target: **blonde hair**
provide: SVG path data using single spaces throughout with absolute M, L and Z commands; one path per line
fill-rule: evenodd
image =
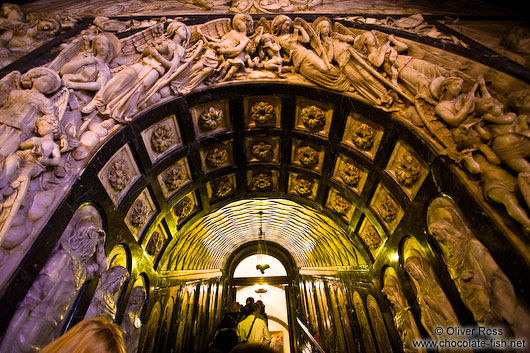
M 126 353 L 123 339 L 118 325 L 115 324 L 102 317 L 83 320 L 66 333 L 51 343 L 40 351 L 42 353 Z

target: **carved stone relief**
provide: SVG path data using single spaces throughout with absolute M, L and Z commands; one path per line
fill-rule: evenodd
M 328 193 L 327 201 L 326 202 L 325 207 L 329 209 L 338 215 L 342 218 L 348 223 L 349 223 L 355 209 L 355 206 L 342 194 L 338 191 L 334 189 L 330 189 Z
M 353 148 L 373 160 L 378 149 L 383 135 L 383 130 L 374 123 L 355 114 L 350 114 L 348 117 L 342 140 L 343 143 Z
M 230 117 L 228 107 L 228 102 L 224 101 L 215 101 L 213 102 L 208 102 L 192 108 L 191 112 L 196 134 L 199 136 L 204 136 L 227 131 L 231 129 Z
M 247 179 L 249 190 L 254 191 L 272 191 L 278 189 L 278 178 L 279 172 L 276 170 L 257 170 L 255 171 L 248 171 L 247 175 Z
M 352 296 L 355 312 L 359 326 L 361 330 L 361 336 L 364 344 L 364 348 L 366 352 L 373 353 L 377 352 L 367 316 L 366 313 L 363 301 L 361 297 L 358 292 L 354 292 Z
M 385 325 L 380 311 L 379 306 L 373 296 L 369 295 L 367 296 L 366 305 L 367 309 L 374 333 L 377 338 L 376 342 L 380 352 L 389 352 L 393 351 L 390 343 Z
M 137 353 L 139 345 L 140 335 L 142 325 L 141 316 L 142 311 L 147 298 L 146 290 L 143 278 L 139 277 L 134 284 L 129 297 L 122 322 L 120 326 L 126 349 L 126 352 Z
M 318 181 L 317 181 L 310 177 L 295 173 L 289 172 L 289 181 L 288 192 L 292 194 L 305 197 L 311 200 L 315 199 L 318 188 Z
M 168 237 L 166 233 L 162 224 L 159 224 L 144 243 L 145 243 L 144 247 L 146 252 L 154 263 L 164 245 L 168 241 Z
M 196 196 L 194 192 L 191 192 L 178 201 L 173 208 L 173 214 L 176 219 L 176 223 L 179 225 L 183 223 L 195 211 L 198 209 L 198 204 Z
M 247 161 L 250 162 L 275 163 L 279 163 L 279 138 L 275 137 L 261 136 L 255 137 L 249 137 L 246 141 Z
M 144 144 L 152 163 L 153 163 L 164 157 L 176 148 L 182 145 L 182 140 L 175 115 L 172 115 L 145 130 L 141 133 Z
M 232 145 L 231 141 L 225 141 L 225 142 L 204 148 L 200 150 L 201 158 L 203 163 L 203 167 L 206 173 L 228 166 L 233 164 L 233 156 Z
M 140 239 L 143 231 L 153 216 L 156 212 L 156 208 L 153 201 L 149 191 L 146 187 L 133 203 L 128 211 L 124 220 L 127 226 L 137 241 Z
M 427 224 L 430 234 L 438 243 L 442 251 L 442 255 L 450 276 L 459 292 L 462 300 L 466 306 L 473 314 L 475 321 L 480 325 L 490 327 L 501 327 L 515 337 L 527 337 L 530 333 L 530 316 L 527 309 L 523 307 L 516 296 L 513 286 L 488 251 L 475 236 L 468 226 L 466 221 L 454 202 L 448 198 L 440 197 L 431 202 L 427 211 Z
M 424 353 L 425 349 L 414 347 L 413 348 L 412 341 L 418 341 L 422 339 L 413 316 L 410 310 L 410 307 L 404 295 L 397 275 L 394 269 L 390 267 L 387 267 L 384 273 L 382 291 L 390 303 L 390 306 L 392 311 L 394 324 L 400 336 L 403 347 L 403 351 L 406 353 L 420 352 Z
M 398 141 L 393 151 L 386 168 L 386 172 L 392 176 L 411 200 L 413 199 L 418 191 L 429 172 L 429 171 L 424 162 L 405 144 L 401 141 Z
M 275 96 L 248 96 L 250 97 L 244 97 L 243 105 L 244 103 L 245 122 L 246 126 L 251 128 L 268 127 L 279 127 L 281 123 L 281 97 Z
M 5 352 L 24 353 L 34 352 L 34 348 L 42 348 L 52 341 L 56 336 L 57 329 L 62 322 L 83 284 L 87 281 L 102 274 L 107 268 L 104 250 L 105 233 L 102 229 L 102 220 L 97 210 L 92 205 L 86 205 L 77 210 L 65 230 L 56 248 L 34 282 L 12 318 L 8 328 L 4 336 L 0 350 Z
M 404 213 L 403 209 L 399 205 L 392 196 L 382 185 L 378 185 L 370 203 L 370 206 L 379 217 L 384 223 L 387 227 L 390 232 L 393 232 L 399 223 Z
M 322 167 L 324 156 L 324 151 L 322 147 L 315 144 L 309 143 L 303 141 L 297 140 L 293 140 L 292 147 L 292 154 L 291 159 L 293 164 L 315 171 L 319 171 Z
M 331 123 L 333 111 L 332 107 L 326 104 L 305 99 L 298 99 L 297 102 L 296 113 L 295 128 L 327 137 Z
M 378 250 L 383 244 L 383 240 L 376 229 L 370 221 L 366 218 L 365 218 L 361 227 L 359 231 L 359 236 L 362 240 L 374 258 L 375 258 Z
M 207 189 L 210 199 L 214 202 L 221 199 L 227 197 L 235 192 L 236 184 L 235 174 L 230 174 L 219 178 L 215 179 L 207 183 Z
M 192 181 L 190 176 L 191 174 L 189 168 L 188 163 L 186 158 L 183 158 L 168 168 L 158 176 L 158 180 L 165 198 L 169 199 L 185 186 Z
M 104 317 L 110 321 L 114 321 L 118 309 L 117 304 L 123 285 L 129 278 L 129 272 L 125 267 L 119 266 L 115 266 L 109 268 L 106 272 L 102 274 L 100 281 L 85 315 L 85 318 Z
M 126 144 L 115 153 L 98 173 L 98 177 L 115 206 L 118 206 L 124 196 L 132 186 L 136 180 L 141 176 L 129 146 Z
M 332 178 L 337 181 L 343 184 L 347 187 L 353 191 L 359 196 L 368 177 L 368 174 L 363 168 L 359 166 L 349 158 L 343 155 L 339 155 L 336 160 L 335 165 L 333 172 Z
M 441 335 L 434 331 L 436 327 L 451 327 L 461 326 L 449 300 L 437 280 L 432 269 L 425 256 L 421 246 L 415 238 L 408 238 L 405 242 L 403 249 L 404 267 L 409 276 L 415 288 L 416 296 L 421 312 L 421 322 L 428 333 L 432 340 L 455 340 L 460 335 L 449 335 L 444 329 Z M 450 351 L 449 348 L 443 351 Z

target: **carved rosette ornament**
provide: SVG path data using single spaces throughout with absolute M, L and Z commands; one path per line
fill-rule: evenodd
M 164 183 L 168 190 L 172 191 L 178 189 L 184 182 L 187 178 L 187 174 L 184 165 L 175 165 L 168 170 L 164 173 L 163 178 Z
M 214 107 L 209 107 L 209 109 L 201 114 L 198 120 L 199 126 L 207 130 L 214 130 L 219 127 L 221 123 L 224 116 L 223 111 Z
M 342 181 L 347 185 L 351 187 L 357 187 L 360 181 L 361 177 L 361 171 L 355 166 L 353 164 L 348 162 L 344 162 L 340 167 L 339 172 L 339 176 Z
M 320 108 L 314 105 L 310 105 L 302 109 L 301 114 L 302 122 L 304 126 L 310 129 L 322 129 L 324 126 L 326 121 L 325 112 Z
M 314 182 L 308 179 L 301 177 L 302 176 L 297 176 L 293 181 L 293 188 L 295 192 L 301 196 L 308 196 L 312 194 Z
M 262 160 L 269 159 L 272 155 L 272 145 L 268 143 L 263 141 L 259 141 L 259 142 L 254 143 L 251 148 L 252 154 L 255 158 Z
M 222 165 L 227 162 L 229 153 L 228 154 L 228 150 L 224 147 L 216 147 L 209 151 L 206 155 L 206 162 L 209 166 L 214 168 Z
M 254 104 L 251 108 L 250 115 L 251 119 L 255 121 L 256 124 L 265 124 L 271 122 L 275 117 L 274 107 L 270 103 L 262 101 Z
M 318 163 L 319 159 L 319 152 L 315 149 L 313 147 L 307 146 L 303 146 L 299 148 L 298 147 L 296 154 L 297 160 L 305 167 L 311 168 L 311 169 L 315 168 Z
M 150 238 L 145 248 L 146 251 L 149 255 L 154 256 L 160 251 L 163 245 L 164 239 L 164 237 L 157 231 L 155 231 Z
M 175 215 L 178 219 L 182 219 L 188 217 L 194 209 L 195 205 L 192 199 L 188 195 L 181 200 L 173 207 L 173 211 Z
M 352 141 L 354 145 L 363 150 L 368 150 L 372 147 L 374 143 L 375 133 L 372 127 L 366 124 L 362 123 L 356 123 L 352 128 Z
M 385 222 L 390 223 L 396 219 L 399 210 L 398 206 L 394 200 L 390 197 L 390 196 L 387 195 L 383 196 L 379 204 L 378 210 L 381 217 Z
M 151 136 L 151 144 L 153 151 L 158 153 L 162 153 L 168 149 L 175 141 L 175 135 L 173 129 L 167 124 L 161 124 L 155 128 Z
M 149 213 L 150 213 L 150 209 L 149 205 L 145 202 L 143 200 L 139 199 L 139 200 L 135 201 L 129 219 L 131 223 L 135 228 L 139 228 L 147 221 Z
M 399 183 L 406 187 L 410 187 L 419 179 L 421 171 L 421 165 L 412 155 L 408 154 L 404 154 L 399 160 L 394 170 L 394 172 Z
M 122 190 L 127 186 L 130 181 L 131 177 L 131 172 L 129 164 L 126 160 L 122 159 L 117 159 L 119 160 L 114 161 L 110 167 L 108 171 L 108 180 L 110 185 L 114 190 L 118 192 Z
M 266 173 L 256 173 L 252 175 L 251 183 L 252 189 L 257 190 L 264 191 L 272 189 L 273 184 L 273 180 L 271 175 Z
M 337 213 L 342 215 L 346 215 L 350 209 L 352 205 L 347 199 L 342 196 L 338 194 L 333 194 L 331 197 L 330 204 L 332 209 Z
M 369 249 L 371 252 L 375 252 L 379 247 L 381 244 L 382 240 L 377 231 L 373 225 L 369 224 L 363 230 L 360 235 L 360 236 L 365 244 Z
M 212 190 L 215 196 L 220 198 L 229 195 L 233 190 L 233 186 L 231 181 L 229 177 L 224 177 L 214 182 L 212 182 Z

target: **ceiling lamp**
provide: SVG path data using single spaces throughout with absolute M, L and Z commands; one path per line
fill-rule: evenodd
M 260 208 L 260 211 L 258 212 L 259 216 L 259 224 L 260 222 L 258 237 L 257 261 L 256 269 L 260 271 L 262 275 L 263 274 L 264 274 L 266 269 L 270 268 L 269 264 L 265 263 L 264 255 L 267 255 L 267 251 L 265 239 L 265 233 L 263 232 L 262 225 L 262 217 L 263 213 Z

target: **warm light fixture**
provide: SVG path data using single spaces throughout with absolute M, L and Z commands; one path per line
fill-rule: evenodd
M 265 238 L 265 233 L 263 232 L 262 225 L 262 217 L 263 213 L 260 208 L 258 213 L 259 215 L 259 221 L 260 223 L 258 237 L 257 262 L 256 269 L 260 271 L 262 275 L 263 274 L 264 274 L 266 269 L 270 268 L 270 265 L 266 263 L 262 263 L 263 257 L 263 255 L 267 255 L 267 252 Z

